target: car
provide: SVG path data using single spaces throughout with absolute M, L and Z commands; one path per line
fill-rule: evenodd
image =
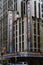
M 23 65 L 28 65 L 28 63 L 26 62 L 18 62 L 18 64 Z
M 15 64 L 11 63 L 7 63 L 7 65 L 28 65 L 28 63 L 26 62 L 19 62 Z

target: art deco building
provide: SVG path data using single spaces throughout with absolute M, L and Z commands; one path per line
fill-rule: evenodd
M 30 1 L 28 1 L 28 5 L 27 5 L 27 1 L 22 1 L 22 0 L 20 2 L 17 0 L 17 10 L 16 11 L 14 11 L 14 13 L 15 15 L 14 15 L 14 21 L 13 21 L 13 49 L 15 52 L 27 52 L 27 51 L 30 51 L 30 41 L 28 41 L 30 35 L 30 31 L 29 31 L 30 29 L 28 29 L 28 25 L 30 21 L 30 19 L 28 19 L 28 15 L 27 15 L 27 8 L 29 6 L 28 10 L 29 9 L 29 11 L 28 14 L 30 13 Z M 19 2 L 19 5 L 18 2 Z M 19 7 L 19 8 L 18 8 Z M 29 22 L 28 22 L 29 21 Z M 28 23 L 28 24 L 27 23 Z M 28 31 L 29 31 L 29 32 Z M 29 33 L 29 34 L 28 34 Z M 29 35 L 29 36 L 28 35 Z
M 2 30 L 3 34 L 3 38 L 2 43 L 2 47 L 5 47 L 7 50 L 8 37 L 7 39 L 8 35 L 8 12 L 10 8 L 12 11 L 13 7 L 13 1 L 11 0 L 3 0 L 3 20 L 2 25 L 3 23 L 3 29 L 2 27 L 3 31 Z
M 30 51 L 35 52 L 40 52 L 38 51 L 42 52 L 43 50 L 43 0 L 37 0 L 39 1 L 35 0 L 30 1 L 32 0 L 3 0 L 3 17 L 2 21 L 3 19 L 2 25 L 3 23 L 2 27 L 3 25 L 2 30 L 3 34 L 2 35 L 2 47 L 6 47 L 7 51 L 12 52 L 28 52 L 26 51 L 30 52 L 28 51 L 32 52 Z
M 4 0 L 0 0 L 0 48 L 1 50 L 2 42 L 2 23 L 3 11 L 3 3 L 2 5 L 3 1 Z
M 43 52 L 43 0 L 32 0 L 31 4 L 32 2 L 32 7 L 31 5 L 32 9 L 32 45 L 33 51 L 37 51 L 36 52 L 38 51 Z

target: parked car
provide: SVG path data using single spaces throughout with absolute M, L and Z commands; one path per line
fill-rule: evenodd
M 15 64 L 11 63 L 7 63 L 7 65 L 28 65 L 28 63 L 26 62 L 19 62 Z
M 26 62 L 18 62 L 18 64 L 23 65 L 28 65 L 28 63 Z

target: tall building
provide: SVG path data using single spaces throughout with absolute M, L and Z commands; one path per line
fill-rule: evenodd
M 32 7 L 32 45 L 33 51 L 38 52 L 43 52 L 43 0 L 32 0 L 31 4 L 32 3 L 31 9 Z
M 42 31 L 43 27 L 43 0 L 37 0 L 39 1 L 35 0 L 30 1 L 32 0 L 3 0 L 3 9 L 2 7 L 3 11 L 2 24 L 2 47 L 6 47 L 7 51 L 12 52 L 28 52 L 26 51 L 30 52 L 28 51 L 36 52 L 40 52 L 38 51 L 42 52 L 43 50 L 43 29 Z
M 3 11 L 3 3 L 2 5 L 3 1 L 4 0 L 0 0 L 0 49 L 1 49 L 2 43 L 2 23 Z M 1 50 L 0 50 L 0 51 L 1 51 Z
M 7 45 L 8 41 L 8 12 L 9 10 L 13 10 L 14 9 L 13 5 L 14 1 L 13 3 L 14 0 L 3 0 L 3 23 L 2 21 L 3 25 L 3 36 L 2 47 L 6 47 L 7 50 L 8 45 L 7 47 L 8 43 Z
M 30 32 L 28 37 L 27 33 L 29 33 L 27 31 L 31 32 L 28 30 L 31 30 L 26 28 L 29 28 L 28 25 L 30 22 L 30 18 L 28 21 L 28 15 L 26 15 L 30 13 L 30 9 L 29 7 L 28 9 L 29 11 L 27 14 L 27 6 L 29 6 L 30 7 L 30 0 L 29 2 L 28 0 L 28 5 L 27 5 L 27 1 L 25 0 L 26 1 L 22 0 L 24 1 L 21 0 L 20 3 L 18 0 L 17 0 L 17 6 L 18 4 L 17 9 L 14 13 L 16 15 L 14 15 L 13 28 L 13 44 L 14 42 L 13 46 L 13 50 L 15 50 L 15 52 L 25 52 L 30 51 L 30 41 L 28 39 L 30 35 Z M 19 2 L 19 5 L 18 3 Z M 19 8 L 18 9 L 18 7 L 19 7 Z M 28 23 L 28 24 L 27 25 L 27 23 Z

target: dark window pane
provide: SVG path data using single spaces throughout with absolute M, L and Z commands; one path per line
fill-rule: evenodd
M 22 41 L 24 41 L 24 35 L 22 35 Z
M 17 36 L 16 38 L 16 44 L 17 42 Z
M 17 30 L 16 32 L 16 37 L 17 35 Z
M 34 51 L 36 51 L 36 42 L 34 42 Z
M 34 27 L 36 27 L 36 23 L 34 23 Z
M 34 36 L 34 41 L 36 41 L 36 36 Z
M 38 51 L 40 51 L 40 37 L 38 37 Z
M 35 16 L 36 18 L 36 1 L 34 1 L 34 8 Z
M 38 35 L 40 35 L 40 31 L 39 24 L 38 22 Z
M 43 13 L 43 8 L 42 11 Z
M 25 13 L 25 2 L 24 4 L 24 15 Z
M 16 53 L 17 51 L 17 43 L 16 45 Z
M 36 34 L 36 29 L 34 27 L 34 34 Z
M 22 34 L 24 34 L 24 21 L 22 21 Z
M 21 43 L 19 43 L 19 51 L 21 51 Z
M 43 24 L 43 19 L 42 22 Z
M 43 5 L 42 3 L 42 7 L 43 9 Z
M 19 36 L 19 42 L 21 42 L 21 36 Z
M 21 35 L 21 23 L 19 23 L 19 35 Z
M 38 4 L 39 12 L 39 19 L 40 17 L 40 3 Z
M 43 18 L 43 13 L 42 16 Z
M 23 2 L 21 2 L 21 16 L 23 20 Z
M 24 51 L 24 42 L 22 42 L 22 51 Z

